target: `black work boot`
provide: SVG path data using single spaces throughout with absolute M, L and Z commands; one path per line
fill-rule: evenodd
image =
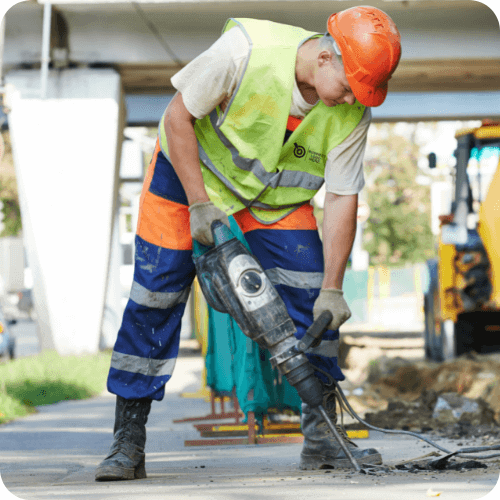
M 299 468 L 303 470 L 314 470 L 332 468 L 352 468 L 353 466 L 317 408 L 311 408 L 303 402 L 302 407 L 301 426 L 304 439 Z M 323 383 L 323 406 L 348 448 L 359 465 L 368 464 L 377 465 L 382 464 L 382 457 L 376 449 L 361 449 L 349 439 L 344 428 L 337 423 L 336 400 L 340 398 L 334 385 L 327 388 Z
M 117 396 L 115 415 L 114 440 L 108 455 L 99 465 L 96 470 L 95 481 L 106 481 L 136 479 L 146 478 L 145 461 L 145 455 L 144 451 L 146 440 L 146 424 L 151 407 L 151 399 L 146 398 L 130 400 Z

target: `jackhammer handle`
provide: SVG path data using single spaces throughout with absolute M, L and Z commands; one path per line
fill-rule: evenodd
M 304 352 L 310 347 L 315 347 L 319 344 L 324 333 L 328 328 L 328 326 L 334 317 L 330 311 L 323 311 L 317 319 L 313 323 L 308 329 L 306 333 L 302 339 L 298 342 L 297 346 L 299 351 Z
M 323 334 L 328 328 L 328 326 L 333 319 L 333 315 L 330 311 L 324 310 L 320 315 L 313 323 L 307 331 L 310 335 L 316 338 L 320 339 Z

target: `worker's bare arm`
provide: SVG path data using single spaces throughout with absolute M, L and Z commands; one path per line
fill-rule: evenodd
M 323 242 L 325 267 L 324 278 L 322 288 L 329 288 L 342 289 L 342 285 L 346 266 L 352 247 L 356 231 L 357 215 L 358 195 L 337 195 L 333 193 L 326 193 L 324 212 L 323 229 Z
M 200 167 L 197 141 L 194 129 L 194 124 L 196 119 L 185 107 L 181 93 L 177 92 L 167 108 L 164 121 L 169 151 L 170 159 L 174 168 L 185 191 L 189 204 L 205 202 L 210 201 L 206 191 Z

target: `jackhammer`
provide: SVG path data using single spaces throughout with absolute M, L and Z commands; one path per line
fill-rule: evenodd
M 260 347 L 268 349 L 271 355 L 270 361 L 297 391 L 302 401 L 312 408 L 318 408 L 325 421 L 355 469 L 359 472 L 360 468 L 356 461 L 322 406 L 323 392 L 320 381 L 314 374 L 314 369 L 305 355 L 306 350 L 319 344 L 323 335 L 332 319 L 331 313 L 327 311 L 323 312 L 307 331 L 303 338 L 299 340 L 295 339 L 296 328 L 288 313 L 284 303 L 257 260 L 222 222 L 216 221 L 211 225 L 215 247 L 206 247 L 195 241 L 194 248 L 194 260 L 198 278 L 202 291 L 209 305 L 217 311 L 231 315 L 245 335 L 256 342 Z
M 298 341 L 295 337 L 296 329 L 288 313 L 284 303 L 258 261 L 233 234 L 227 226 L 218 220 L 211 224 L 215 247 L 207 247 L 194 240 L 193 257 L 201 289 L 209 305 L 217 311 L 231 315 L 245 335 L 262 347 L 268 349 L 271 355 L 270 361 L 297 391 L 302 401 L 312 408 L 317 408 L 354 468 L 358 472 L 366 471 L 358 464 L 323 407 L 323 391 L 320 381 L 314 374 L 314 369 L 305 355 L 305 351 L 320 344 L 323 335 L 332 319 L 331 313 L 326 311 L 322 313 L 307 331 L 303 338 Z M 333 381 L 341 398 L 340 405 L 344 404 L 355 418 L 369 428 L 386 433 L 411 435 L 430 444 L 448 455 L 440 460 L 445 460 L 452 456 L 470 457 L 470 453 L 500 450 L 500 445 L 485 447 L 465 448 L 452 452 L 421 435 L 410 431 L 388 430 L 372 426 L 360 418 L 351 407 L 337 381 Z M 475 457 L 485 459 L 498 457 L 499 453 L 491 455 Z

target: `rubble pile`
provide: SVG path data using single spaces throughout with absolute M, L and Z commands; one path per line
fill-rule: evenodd
M 494 412 L 484 400 L 480 399 L 472 400 L 454 393 L 444 393 L 439 395 L 433 390 L 428 391 L 424 390 L 419 398 L 415 401 L 393 400 L 389 401 L 386 409 L 375 413 L 369 412 L 365 414 L 364 420 L 374 426 L 387 429 L 400 429 L 423 433 L 433 431 L 446 437 L 459 439 L 466 437 L 483 437 L 487 435 L 489 438 L 500 437 L 500 426 L 494 417 Z
M 450 438 L 480 437 L 499 440 L 500 434 L 500 354 L 484 355 L 473 354 L 443 363 L 434 363 L 423 361 L 412 362 L 399 358 L 394 359 L 380 358 L 371 364 L 364 388 L 363 400 L 368 411 L 364 416 L 365 420 L 372 425 L 383 428 L 408 430 L 416 432 L 434 432 Z
M 446 461 L 442 460 L 432 460 L 420 462 L 414 462 L 402 465 L 396 465 L 395 468 L 400 471 L 415 473 L 423 471 L 443 471 L 450 470 L 461 471 L 473 469 L 485 469 L 488 467 L 485 463 L 474 460 L 459 461 L 453 460 Z

